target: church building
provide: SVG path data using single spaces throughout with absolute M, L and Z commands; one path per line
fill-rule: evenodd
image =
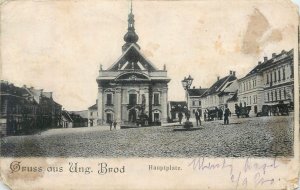
M 167 122 L 168 112 L 167 113 L 168 91 L 168 83 L 170 80 L 167 76 L 166 65 L 161 71 L 141 53 L 140 47 L 137 43 L 139 38 L 135 31 L 134 18 L 131 5 L 131 10 L 128 16 L 128 30 L 124 37 L 125 44 L 122 47 L 122 55 L 106 70 L 100 66 L 99 75 L 97 78 L 98 90 L 97 104 L 98 112 L 98 123 L 99 125 L 107 123 L 111 121 L 115 121 L 121 124 L 126 124 L 135 123 L 139 120 L 141 115 L 145 116 L 148 123 L 153 123 L 157 124 Z

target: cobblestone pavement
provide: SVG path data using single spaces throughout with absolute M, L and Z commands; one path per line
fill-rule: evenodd
M 293 156 L 293 116 L 277 116 L 275 117 L 247 118 L 230 118 L 231 125 L 222 125 L 222 121 L 202 122 L 204 129 L 193 131 L 173 131 L 173 126 L 163 127 L 147 127 L 143 128 L 115 130 L 110 131 L 108 126 L 85 128 L 63 129 L 55 129 L 47 131 L 41 134 L 26 136 L 18 136 L 6 137 L 1 139 L 1 155 L 6 157 L 10 156 L 21 157 L 35 156 L 68 157 L 172 157 L 193 157 L 197 156 L 226 157 L 253 157 Z

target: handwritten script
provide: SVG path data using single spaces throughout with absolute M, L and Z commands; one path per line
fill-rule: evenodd
M 232 160 L 226 158 L 219 160 L 215 160 L 203 157 L 199 157 L 201 158 L 196 158 L 191 161 L 188 165 L 190 167 L 195 171 L 201 171 L 199 172 L 210 171 L 214 172 L 219 171 L 224 171 L 228 173 L 229 179 L 234 184 L 236 189 L 239 188 L 246 188 L 248 185 L 248 183 L 254 184 L 255 187 L 266 185 L 275 185 L 276 181 L 280 181 L 280 178 L 271 177 L 266 174 L 270 174 L 279 167 L 279 165 L 276 160 L 276 158 L 271 159 L 267 161 L 261 162 L 250 158 L 246 158 L 242 166 L 237 166 L 233 164 Z

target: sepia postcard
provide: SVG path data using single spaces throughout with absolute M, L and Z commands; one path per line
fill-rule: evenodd
M 1 2 L 0 32 L 1 72 L 0 95 L 0 189 L 144 189 L 163 190 L 184 189 L 297 189 L 299 177 L 299 20 L 298 7 L 289 0 L 132 0 L 9 0 Z

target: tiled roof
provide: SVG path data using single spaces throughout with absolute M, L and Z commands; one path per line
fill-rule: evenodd
M 191 88 L 193 89 L 188 89 L 188 92 L 189 96 L 200 96 L 208 89 L 206 88 L 197 89 L 195 88 Z
M 253 74 L 257 74 L 258 73 L 264 69 L 270 66 L 274 63 L 275 63 L 280 60 L 289 56 L 293 56 L 293 49 L 291 49 L 291 50 L 287 52 L 283 50 L 280 54 L 276 55 L 270 59 L 257 65 L 244 77 L 242 78 L 244 78 Z
M 238 93 L 236 90 L 236 92 L 232 97 L 227 100 L 227 102 L 234 102 L 238 101 L 238 95 L 237 97 Z
M 234 75 L 229 75 L 227 76 L 222 78 L 215 82 L 202 96 L 206 96 L 217 93 L 221 92 L 222 87 L 227 84 L 228 85 L 227 81 L 228 82 L 230 82 L 237 79 Z
M 97 105 L 98 104 L 95 104 L 91 106 L 87 109 L 91 110 L 89 109 L 94 109 L 94 110 L 98 108 Z
M 65 118 L 67 119 L 65 120 L 69 120 L 67 121 L 72 122 L 73 121 L 70 115 L 67 111 L 63 110 L 62 112 L 62 116 Z

